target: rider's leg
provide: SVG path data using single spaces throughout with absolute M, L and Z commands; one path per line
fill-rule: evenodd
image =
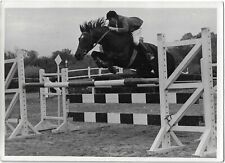
M 152 60 L 154 57 L 154 55 L 150 52 L 148 50 L 146 46 L 144 45 L 143 38 L 141 35 L 141 29 L 139 29 L 137 30 L 132 33 L 133 35 L 134 44 L 141 49 L 141 50 L 145 56 L 148 60 Z

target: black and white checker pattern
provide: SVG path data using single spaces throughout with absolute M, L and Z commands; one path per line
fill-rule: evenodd
M 160 103 L 159 97 L 159 93 L 121 93 L 117 94 L 111 93 L 109 94 L 73 94 L 67 95 L 67 99 L 71 100 L 70 101 L 70 103 L 144 103 L 142 104 L 151 103 Z M 191 95 L 191 93 L 169 93 L 168 98 L 169 96 L 169 103 L 183 103 L 187 101 L 187 100 Z

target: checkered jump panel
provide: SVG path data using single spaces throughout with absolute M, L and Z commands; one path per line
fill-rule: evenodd
M 67 99 L 71 100 L 70 101 L 70 103 L 141 103 L 145 104 L 150 103 L 154 104 L 159 104 L 160 102 L 159 94 L 157 93 L 121 93 L 119 94 L 73 94 L 67 95 Z M 169 103 L 174 103 L 181 104 L 187 101 L 187 100 L 191 95 L 191 93 L 169 93 L 168 95 L 169 99 Z
M 142 113 L 113 113 L 93 112 L 76 112 L 72 111 L 74 112 L 69 112 L 69 114 L 68 116 L 73 118 L 73 121 L 78 122 L 83 122 L 102 123 L 121 124 L 126 124 L 145 125 L 160 125 L 160 115 L 154 115 Z M 185 116 L 180 120 L 179 125 L 190 126 L 199 126 L 202 122 L 203 124 L 203 116 L 197 116 L 193 115 L 195 116 Z

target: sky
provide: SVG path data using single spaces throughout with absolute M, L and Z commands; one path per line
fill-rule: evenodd
M 157 44 L 157 33 L 165 33 L 168 41 L 178 40 L 186 33 L 190 32 L 194 35 L 200 32 L 202 27 L 209 27 L 212 32 L 217 33 L 217 10 L 213 8 L 142 8 L 123 7 L 123 8 L 112 7 L 102 8 L 88 8 L 84 7 L 80 8 L 73 8 L 6 8 L 5 13 L 5 51 L 15 51 L 16 48 L 21 48 L 29 50 L 34 50 L 38 52 L 40 56 L 50 56 L 55 51 L 67 48 L 72 50 L 74 54 L 78 44 L 78 38 L 81 33 L 79 27 L 79 25 L 87 21 L 96 19 L 100 17 L 104 17 L 109 10 L 115 10 L 118 14 L 126 16 L 135 16 L 141 18 L 144 22 L 142 26 L 142 34 L 146 42 Z

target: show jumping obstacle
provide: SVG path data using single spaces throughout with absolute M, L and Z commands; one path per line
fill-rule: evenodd
M 47 116 L 47 111 L 46 100 L 48 95 L 62 95 L 66 92 L 68 92 L 67 88 L 74 87 L 89 87 L 94 88 L 115 86 L 119 86 L 123 85 L 135 87 L 150 87 L 158 85 L 158 78 L 150 79 L 135 78 L 118 80 L 96 81 L 90 81 L 78 80 L 70 82 L 71 77 L 68 77 L 70 71 L 66 68 L 67 69 L 62 69 L 62 72 L 58 74 L 56 73 L 47 73 L 42 69 L 39 71 L 40 83 L 35 83 L 26 84 L 26 87 L 45 87 L 40 89 L 41 116 L 41 121 L 34 127 L 39 131 L 53 129 L 55 129 L 51 131 L 55 133 L 60 132 L 64 132 L 68 130 L 72 131 L 78 128 L 70 124 L 67 120 L 69 117 L 73 117 L 73 121 L 84 122 L 94 122 L 117 123 L 152 125 L 150 124 L 158 125 L 160 124 L 159 119 L 159 115 L 143 114 L 137 113 L 133 114 L 129 114 L 122 112 L 118 113 L 90 112 L 82 112 L 72 111 L 68 108 L 70 103 L 87 103 L 91 104 L 96 103 L 109 103 L 113 104 L 118 103 L 126 103 L 159 104 L 159 93 L 136 93 L 128 94 L 130 93 L 111 94 L 71 94 L 66 93 L 66 97 L 66 99 L 62 98 L 63 106 L 67 106 L 62 108 L 62 116 L 60 116 L 60 112 L 58 112 L 58 116 Z M 173 92 L 168 95 L 170 95 L 169 102 L 172 103 L 183 103 L 190 97 L 191 93 L 177 93 Z M 181 124 L 187 124 L 191 120 L 193 125 L 199 125 L 199 123 L 203 121 L 201 116 L 187 116 L 182 119 Z M 63 82 L 58 83 L 58 82 L 53 83 L 48 80 L 48 77 L 54 77 L 58 76 L 59 74 Z M 45 89 L 51 88 L 60 89 L 55 93 L 46 93 Z M 51 121 L 56 120 L 63 122 L 57 125 Z M 63 94 L 59 87 L 66 87 Z
M 43 90 L 48 87 L 57 88 L 61 88 L 63 113 L 61 118 L 51 117 L 47 118 L 60 120 L 64 121 L 53 131 L 58 132 L 76 129 L 76 126 L 71 125 L 68 121 L 69 105 L 69 101 L 67 96 L 69 87 L 90 87 L 113 86 L 124 86 L 122 85 L 135 86 L 145 84 L 155 84 L 159 82 L 160 94 L 160 106 L 161 128 L 156 138 L 149 151 L 151 153 L 158 153 L 167 152 L 184 146 L 175 134 L 174 131 L 199 132 L 203 133 L 200 139 L 200 142 L 195 153 L 196 156 L 203 156 L 212 153 L 216 154 L 216 132 L 215 115 L 213 93 L 212 65 L 211 50 L 211 39 L 209 30 L 204 28 L 202 31 L 202 38 L 193 40 L 179 41 L 171 43 L 165 42 L 165 36 L 162 34 L 158 34 L 159 79 L 126 79 L 120 80 L 98 81 L 88 81 L 82 82 L 78 81 L 68 82 L 68 74 L 66 69 L 62 69 L 62 78 L 61 82 L 51 83 L 29 83 L 21 82 L 20 93 L 24 98 L 26 87 L 39 87 Z M 191 44 L 195 45 L 171 75 L 167 78 L 166 52 L 166 48 L 170 46 L 178 46 L 189 45 Z M 179 126 L 178 123 L 184 115 L 187 110 L 195 103 L 203 93 L 203 100 L 204 118 L 205 126 Z M 176 80 L 182 72 L 200 50 L 202 48 L 201 70 L 202 80 L 201 82 L 183 83 L 175 83 Z M 195 89 L 194 93 L 186 101 L 176 114 L 172 115 L 169 113 L 170 91 L 174 92 L 180 89 Z M 49 127 L 46 119 L 46 103 L 45 103 L 42 111 L 42 118 L 41 127 Z M 134 115 L 135 121 L 141 124 L 146 123 L 140 120 L 147 115 Z M 25 105 L 21 105 L 21 108 L 26 112 L 26 100 Z M 34 128 L 30 126 L 31 129 L 37 133 L 38 126 Z M 45 97 L 44 93 L 42 92 L 41 98 Z M 121 121 L 117 115 L 117 122 Z M 176 145 L 172 145 L 174 141 Z M 110 118 L 106 120 L 110 120 Z
M 136 114 L 131 115 L 123 112 L 117 113 L 108 113 L 100 112 L 102 113 L 94 112 L 81 112 L 73 111 L 68 108 L 63 108 L 62 112 L 67 114 L 64 116 L 59 117 L 46 116 L 47 109 L 46 106 L 46 95 L 52 95 L 52 93 L 47 93 L 42 90 L 44 88 L 41 88 L 40 97 L 41 95 L 41 115 L 42 119 L 40 123 L 36 127 L 39 131 L 44 130 L 56 128 L 53 132 L 62 132 L 62 129 L 59 125 L 59 129 L 55 124 L 51 124 L 49 120 L 55 119 L 62 120 L 65 116 L 65 122 L 68 117 L 72 117 L 74 121 L 85 122 L 90 122 L 90 118 L 94 120 L 91 122 L 102 122 L 113 123 L 118 123 L 118 118 L 114 118 L 112 116 L 119 116 L 120 123 L 129 123 L 134 122 L 134 124 L 143 124 L 147 125 L 154 124 L 160 124 L 158 115 Z M 67 107 L 71 103 L 87 103 L 91 104 L 98 103 L 108 103 L 113 104 L 120 103 L 159 104 L 159 93 L 122 93 L 116 94 L 114 93 L 104 94 L 66 94 L 67 103 Z M 86 87 L 89 86 L 96 88 L 115 85 L 127 85 L 131 86 L 144 87 L 151 86 L 158 84 L 158 79 L 141 79 L 140 78 L 136 79 L 110 80 L 104 81 L 80 81 L 60 83 L 60 85 L 57 83 L 47 83 L 41 82 L 42 84 L 38 83 L 34 84 L 36 85 L 30 84 L 25 85 L 28 87 L 32 86 L 41 87 L 52 87 L 59 86 L 57 87 L 65 86 L 66 88 L 75 86 L 75 87 L 80 86 Z M 183 103 L 190 97 L 191 93 L 178 93 L 172 92 L 168 95 L 170 96 L 169 101 L 171 103 Z M 188 120 L 192 120 L 195 125 L 199 125 L 199 123 L 203 121 L 201 116 L 187 116 L 181 121 L 185 122 L 182 124 L 188 124 Z M 62 76 L 63 81 L 68 81 L 68 69 L 62 69 L 62 73 L 59 74 Z M 44 70 L 40 70 L 40 81 L 44 81 L 45 77 L 49 77 L 49 73 L 44 73 Z M 143 122 L 145 121 L 145 123 L 135 123 L 138 121 L 137 116 L 143 116 L 143 118 L 138 118 Z M 111 116 L 116 122 L 114 122 L 111 119 L 105 120 Z M 98 115 L 103 115 L 102 119 L 98 118 L 97 119 Z M 57 92 L 53 95 L 59 95 Z M 53 73 L 52 75 L 58 75 Z M 131 116 L 134 118 L 129 118 Z

